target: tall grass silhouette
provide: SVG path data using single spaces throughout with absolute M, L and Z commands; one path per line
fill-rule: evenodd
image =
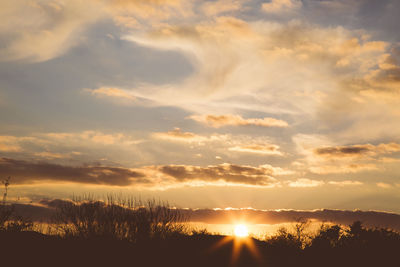
M 89 238 L 103 238 L 125 240 L 135 243 L 152 239 L 164 239 L 184 232 L 185 226 L 184 222 L 186 218 L 179 210 L 171 208 L 166 202 L 151 200 L 144 201 L 134 198 L 123 198 L 110 195 L 103 201 L 95 200 L 92 196 L 74 197 L 72 201 L 66 201 L 57 206 L 54 218 L 54 222 L 59 231 L 64 237 Z

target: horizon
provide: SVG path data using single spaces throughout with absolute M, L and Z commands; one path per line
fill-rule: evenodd
M 3 23 L 0 27 L 0 181 L 11 177 L 6 199 L 13 203 L 39 205 L 43 200 L 70 199 L 72 195 L 92 194 L 96 196 L 112 194 L 168 201 L 173 207 L 203 210 L 252 208 L 256 211 L 316 211 L 320 210 L 365 211 L 400 214 L 400 35 L 397 27 L 400 23 L 400 1 L 346 0 L 162 0 L 156 1 L 134 0 L 26 0 L 14 1 L 0 0 Z

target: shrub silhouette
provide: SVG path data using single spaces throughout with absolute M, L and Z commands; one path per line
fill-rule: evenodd
M 15 207 L 11 204 L 7 203 L 8 190 L 10 183 L 10 176 L 2 182 L 4 185 L 4 192 L 2 201 L 0 204 L 0 232 L 18 232 L 27 230 L 31 230 L 34 224 L 28 220 L 21 217 L 17 215 L 15 211 Z
M 335 225 L 329 226 L 322 224 L 318 233 L 316 236 L 312 238 L 312 243 L 311 241 L 310 247 L 314 248 L 323 249 L 333 248 L 338 246 L 341 240 L 343 230 L 342 229 L 339 225 Z
M 95 200 L 89 196 L 85 196 L 80 198 L 74 198 L 74 201 L 61 203 L 57 208 L 55 218 L 55 222 L 62 235 L 66 237 L 73 237 L 89 239 L 92 238 L 104 238 L 126 240 L 132 242 L 140 242 L 152 239 L 164 239 L 184 232 L 185 228 L 183 222 L 186 220 L 179 210 L 170 208 L 168 203 L 160 202 L 153 200 L 149 200 L 145 202 L 130 198 L 124 199 L 108 196 L 105 202 L 101 201 Z

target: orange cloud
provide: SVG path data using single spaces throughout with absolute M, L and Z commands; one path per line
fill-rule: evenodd
M 131 137 L 121 133 L 115 133 L 109 134 L 98 131 L 84 131 L 79 133 L 51 133 L 43 134 L 43 138 L 48 138 L 57 141 L 64 140 L 64 142 L 67 138 L 69 142 L 74 144 L 79 143 L 90 141 L 96 144 L 109 145 L 117 144 L 124 145 L 130 145 L 137 144 L 141 140 L 135 140 Z
M 393 187 L 391 184 L 386 183 L 382 182 L 378 182 L 377 184 L 376 182 L 377 187 L 379 187 L 385 189 L 389 189 Z
M 0 151 L 7 152 L 18 152 L 22 150 L 21 146 L 18 143 L 19 139 L 17 137 L 11 136 L 0 136 Z
M 294 181 L 288 181 L 287 183 L 289 187 L 298 187 L 302 188 L 315 187 L 321 186 L 325 184 L 323 181 L 313 180 L 305 178 L 301 178 Z
M 363 183 L 358 181 L 345 180 L 343 181 L 329 181 L 328 184 L 342 187 L 345 186 L 354 186 L 363 185 Z
M 159 21 L 167 19 L 173 16 L 186 16 L 191 14 L 191 1 L 183 0 L 112 0 L 110 1 L 106 1 L 106 7 L 110 13 L 115 15 L 122 14 L 146 20 L 155 21 Z
M 340 173 L 355 173 L 359 172 L 364 171 L 378 170 L 379 168 L 374 164 L 357 164 L 353 163 L 355 164 L 341 165 L 331 165 L 311 166 L 309 169 L 311 172 L 319 174 Z
M 278 13 L 292 11 L 298 9 L 302 7 L 302 3 L 301 0 L 272 0 L 271 2 L 265 3 L 262 4 L 262 9 L 264 12 L 271 13 Z
M 281 156 L 283 155 L 282 152 L 279 151 L 279 146 L 275 145 L 268 145 L 270 144 L 264 145 L 258 144 L 255 144 L 251 145 L 247 145 L 237 146 L 229 148 L 230 152 L 231 151 L 243 152 L 260 154 L 271 155 L 277 155 Z
M 161 139 L 173 141 L 178 141 L 192 143 L 198 143 L 202 145 L 206 142 L 210 142 L 221 141 L 228 142 L 229 138 L 231 138 L 227 135 L 225 135 L 213 134 L 208 136 L 198 135 L 194 133 L 190 132 L 184 132 L 179 128 L 174 128 L 174 130 L 166 132 L 161 132 L 153 133 L 152 136 L 158 139 Z
M 67 153 L 67 154 L 58 153 L 54 153 L 46 151 L 42 152 L 33 153 L 35 154 L 33 155 L 37 156 L 50 159 L 58 159 L 67 158 L 71 157 L 71 154 Z
M 263 119 L 255 118 L 251 118 L 245 119 L 239 115 L 234 115 L 229 114 L 225 115 L 193 115 L 188 118 L 205 124 L 209 126 L 217 128 L 225 126 L 250 126 L 273 127 L 288 127 L 288 123 L 284 121 L 273 118 L 261 118 Z
M 165 132 L 154 133 L 153 136 L 157 138 L 172 140 L 182 141 L 186 141 L 190 142 L 195 141 L 204 141 L 206 138 L 202 136 L 200 136 L 190 132 L 182 132 L 180 128 L 173 128 L 175 129 L 171 131 Z
M 102 88 L 94 89 L 84 89 L 84 91 L 86 91 L 92 94 L 92 95 L 101 96 L 106 96 L 110 97 L 119 98 L 125 99 L 130 101 L 134 101 L 137 99 L 136 98 L 133 94 L 128 91 L 117 88 L 105 87 L 100 87 Z

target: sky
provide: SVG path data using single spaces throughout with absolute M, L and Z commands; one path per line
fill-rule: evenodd
M 9 199 L 30 202 L 50 198 L 64 198 L 86 193 L 103 195 L 108 193 L 159 198 L 182 208 L 237 208 L 310 210 L 317 209 L 355 209 L 400 212 L 400 44 L 399 23 L 400 1 L 392 0 L 264 0 L 221 0 L 211 1 L 189 0 L 22 0 L 16 1 L 0 0 L 0 165 L 1 180 L 10 176 Z

